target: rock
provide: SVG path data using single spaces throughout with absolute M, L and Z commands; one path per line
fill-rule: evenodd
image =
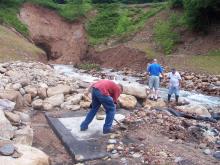
M 215 83 L 216 86 L 220 86 L 220 81 L 218 81 L 216 82 Z
M 190 75 L 188 76 L 184 76 L 185 80 L 191 80 L 195 77 Z
M 15 143 L 29 145 L 31 146 L 33 141 L 33 130 L 34 129 L 30 128 L 30 126 L 26 126 L 25 128 L 17 130 L 16 132 L 15 130 L 15 138 L 13 140 Z
M 6 70 L 8 69 L 6 69 L 2 67 L 0 67 L 0 73 L 2 74 L 8 71 Z
M 38 149 L 33 147 L 20 144 L 16 144 L 15 146 L 18 153 L 21 153 L 21 156 L 15 159 L 15 158 L 10 157 L 6 156 L 2 156 L 0 157 L 0 161 L 2 165 L 48 165 L 50 164 L 49 157 L 43 152 Z
M 109 139 L 108 142 L 110 144 L 116 144 L 117 142 L 117 140 L 115 139 Z
M 85 101 L 81 101 L 80 103 L 80 107 L 83 108 L 89 108 L 91 103 L 92 102 Z
M 82 100 L 83 94 L 78 94 L 74 95 L 69 97 L 68 96 L 66 100 L 71 102 L 71 104 L 80 104 L 78 103 Z
M 149 109 L 150 108 L 159 108 L 167 106 L 166 105 L 165 101 L 162 99 L 158 99 L 157 101 L 153 101 L 148 99 L 146 99 L 143 105 L 144 105 L 144 107 Z
M 21 95 L 24 95 L 25 94 L 25 90 L 22 88 L 20 88 L 19 91 Z
M 5 116 L 3 111 L 1 109 L 0 112 L 0 137 L 7 139 L 11 139 L 14 135 L 14 129 L 10 122 L 9 121 Z
M 15 108 L 19 109 L 20 108 L 24 105 L 23 98 L 20 93 L 21 92 L 10 90 L 6 90 L 2 91 L 1 89 L 0 94 L 0 98 L 3 99 L 7 99 L 16 103 Z
M 15 111 L 15 113 L 19 115 L 22 122 L 30 122 L 30 115 L 27 114 L 22 112 Z
M 38 95 L 41 99 L 45 99 L 47 97 L 47 93 L 46 88 L 38 88 L 37 91 Z
M 19 123 L 21 120 L 20 116 L 17 114 L 7 111 L 5 111 L 5 115 L 8 119 L 9 121 L 15 123 Z
M 200 105 L 192 105 L 188 104 L 190 105 L 180 106 L 178 107 L 178 111 L 179 110 L 186 113 L 195 114 L 199 116 L 206 117 L 211 117 L 211 116 L 208 110 L 204 106 Z
M 112 160 L 113 159 L 115 159 L 119 158 L 120 154 L 119 156 L 119 153 L 115 153 L 111 155 Z
M 131 156 L 134 158 L 139 158 L 143 155 L 140 153 L 135 153 Z
M 105 116 L 103 115 L 97 114 L 96 117 L 97 120 L 104 120 L 105 118 Z
M 214 157 L 219 160 L 220 160 L 220 151 L 216 151 L 213 155 L 213 157 Z
M 15 105 L 15 103 L 7 99 L 0 99 L 0 108 L 1 110 L 5 110 L 12 111 L 14 109 Z
M 39 99 L 35 100 L 32 102 L 32 106 L 34 109 L 38 110 L 42 109 L 43 105 L 43 100 Z
M 12 88 L 17 91 L 21 90 L 19 89 L 23 87 L 22 86 L 20 83 L 17 83 L 13 84 Z
M 80 109 L 80 105 L 72 105 L 71 102 L 65 102 L 61 104 L 61 109 L 70 110 L 75 111 Z
M 43 102 L 43 110 L 48 111 L 50 111 L 54 109 L 53 105 L 47 102 Z
M 26 94 L 23 96 L 24 102 L 25 105 L 30 105 L 32 101 L 32 97 L 31 94 Z
M 211 150 L 209 149 L 205 149 L 203 152 L 204 154 L 209 155 L 211 154 Z
M 43 102 L 45 103 L 45 102 L 50 104 L 54 107 L 59 106 L 64 102 L 64 94 L 57 94 L 59 95 L 54 95 L 50 97 L 45 99 Z
M 135 108 L 137 103 L 137 99 L 133 96 L 129 95 L 121 94 L 118 100 L 120 105 L 122 105 L 120 106 L 126 109 L 134 109 Z
M 1 147 L 0 148 L 0 154 L 5 156 L 9 156 L 13 154 L 15 150 L 15 149 L 14 145 L 10 144 L 7 144 Z
M 30 94 L 32 98 L 36 97 L 38 93 L 37 92 L 37 88 L 33 86 L 29 86 L 31 85 L 27 86 L 24 88 L 26 93 Z
M 146 89 L 145 87 L 138 84 L 123 84 L 123 93 L 125 94 L 134 96 L 138 98 L 146 98 L 147 96 Z
M 114 148 L 114 144 L 110 144 L 108 145 L 107 146 L 107 152 L 109 152 L 113 150 Z
M 67 85 L 64 85 L 60 84 L 55 87 L 52 87 L 48 88 L 47 93 L 48 97 L 49 97 L 60 94 L 66 94 L 70 93 L 71 89 L 71 87 Z

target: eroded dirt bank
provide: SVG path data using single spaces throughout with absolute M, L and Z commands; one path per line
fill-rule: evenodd
M 45 8 L 27 3 L 23 7 L 20 12 L 20 17 L 23 22 L 28 25 L 31 37 L 35 43 L 37 45 L 46 51 L 47 55 L 48 61 L 52 61 L 54 63 L 72 64 L 79 63 L 81 59 L 85 54 L 87 50 L 87 41 L 85 32 L 83 24 L 78 22 L 68 23 L 55 12 Z

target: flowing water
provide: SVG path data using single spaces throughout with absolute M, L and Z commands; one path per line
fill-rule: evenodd
M 196 104 L 205 105 L 209 107 L 220 107 L 220 97 L 216 97 L 212 96 L 204 95 L 200 93 L 181 90 L 180 93 L 180 98 L 184 98 L 184 99 L 192 104 Z M 85 82 L 92 82 L 95 80 L 99 79 L 98 75 L 94 76 L 85 72 L 85 71 L 77 69 L 70 65 L 54 65 L 54 69 L 60 73 Z M 137 77 L 127 76 L 123 75 L 121 71 L 117 71 L 117 72 L 110 70 L 112 69 L 106 69 L 104 67 L 100 73 L 103 73 L 109 77 L 114 77 L 114 80 L 121 83 L 131 83 L 134 85 L 135 85 L 143 86 L 144 85 L 137 82 L 140 79 Z M 167 98 L 167 89 L 165 88 L 161 88 L 160 91 L 160 96 L 165 99 Z

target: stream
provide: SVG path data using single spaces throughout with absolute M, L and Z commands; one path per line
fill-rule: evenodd
M 191 104 L 196 104 L 203 105 L 209 108 L 211 108 L 220 107 L 220 97 L 210 96 L 201 94 L 201 93 L 182 90 L 180 92 L 180 98 L 184 99 Z M 71 65 L 61 65 L 57 64 L 52 66 L 54 67 L 54 68 L 58 73 L 66 75 L 78 80 L 80 80 L 86 82 L 92 82 L 95 80 L 100 79 L 100 77 L 89 74 L 84 70 L 79 69 L 75 68 Z M 121 71 L 114 71 L 111 69 L 102 68 L 102 70 L 98 73 L 102 74 L 103 73 L 109 77 L 114 77 L 114 80 L 123 84 L 127 84 L 132 83 L 132 85 L 142 86 L 146 86 L 147 88 L 147 85 L 140 84 L 138 81 L 140 77 L 135 77 L 123 75 Z M 163 99 L 167 99 L 167 94 L 168 90 L 165 88 L 160 88 L 160 95 Z

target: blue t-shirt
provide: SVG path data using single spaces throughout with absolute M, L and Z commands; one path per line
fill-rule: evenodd
M 163 71 L 162 67 L 158 64 L 156 63 L 151 64 L 148 68 L 147 71 L 148 72 L 149 72 L 151 76 L 159 76 L 159 74 L 163 72 Z

